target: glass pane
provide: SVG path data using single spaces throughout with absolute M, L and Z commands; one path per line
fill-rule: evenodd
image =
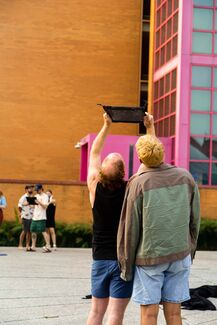
M 192 49 L 194 53 L 200 53 L 211 54 L 212 52 L 212 35 L 211 33 L 195 32 L 193 34 L 193 42 Z M 217 50 L 217 44 L 216 46 L 216 52 Z
M 195 29 L 208 30 L 212 30 L 213 16 L 213 10 L 207 9 L 194 8 L 193 24 L 193 28 Z
M 215 10 L 215 30 L 217 30 L 217 10 Z
M 215 91 L 214 94 L 214 108 L 213 106 L 215 112 L 216 110 L 217 112 L 217 91 Z
M 176 127 L 175 119 L 175 115 L 173 115 L 172 117 L 171 115 L 170 122 L 170 136 L 175 135 Z
M 210 91 L 198 90 L 192 90 L 191 105 L 191 109 L 194 110 L 205 111 L 209 111 L 210 109 L 211 96 L 211 92 Z
M 172 0 L 168 0 L 168 7 L 167 8 L 168 12 L 168 16 L 170 16 L 172 12 Z
M 215 46 L 214 51 L 216 55 L 217 53 L 217 32 L 215 35 Z
M 213 0 L 194 0 L 194 5 L 205 6 L 213 6 Z
M 190 140 L 190 159 L 202 160 L 206 160 L 209 159 L 210 145 L 210 139 L 208 138 L 199 138 L 191 137 Z
M 173 94 L 172 92 L 171 99 L 171 112 L 175 112 L 176 110 L 176 92 L 174 92 Z
M 213 115 L 213 124 L 212 129 L 213 129 L 212 133 L 213 135 L 217 135 L 217 115 Z
M 177 12 L 175 16 L 174 14 L 173 21 L 173 33 L 176 33 L 178 30 L 178 14 Z
M 176 69 L 172 71 L 172 87 L 170 88 L 175 89 L 176 87 Z
M 214 87 L 217 88 L 217 68 L 215 68 L 214 71 Z
M 217 139 L 213 139 L 212 144 L 212 159 L 213 159 L 217 160 Z
M 199 66 L 193 66 L 192 69 L 192 86 L 197 87 L 211 87 L 211 67 Z
M 212 166 L 212 185 L 217 185 L 217 163 L 213 163 Z
M 206 135 L 210 134 L 210 115 L 208 114 L 192 114 L 191 117 L 191 134 L 202 134 Z
M 201 163 L 193 162 L 191 163 L 190 164 L 190 171 L 192 175 L 197 183 L 203 185 L 207 185 L 208 183 L 209 165 L 208 163 Z

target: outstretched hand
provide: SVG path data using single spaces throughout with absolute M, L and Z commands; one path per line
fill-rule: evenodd
M 143 120 L 144 124 L 144 125 L 146 128 L 150 128 L 154 126 L 154 120 L 153 115 L 152 115 L 147 112 L 145 112 L 144 121 Z
M 104 123 L 106 126 L 110 126 L 112 124 L 112 120 L 111 119 L 107 113 L 104 113 L 103 115 L 104 121 Z

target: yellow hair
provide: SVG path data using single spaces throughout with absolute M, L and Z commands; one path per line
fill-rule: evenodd
M 136 148 L 138 156 L 141 162 L 148 167 L 156 167 L 160 165 L 163 161 L 164 157 L 164 147 L 162 143 L 155 137 L 150 135 L 144 135 L 146 136 L 141 136 L 138 140 L 136 144 Z

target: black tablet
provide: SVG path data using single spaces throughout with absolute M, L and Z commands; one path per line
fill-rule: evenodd
M 27 202 L 31 205 L 37 205 L 37 203 L 35 201 L 38 199 L 35 197 L 26 197 Z
M 112 122 L 133 123 L 138 123 L 143 122 L 145 113 L 146 111 L 145 107 L 135 107 L 115 106 L 110 106 L 99 104 L 98 105 L 102 106 L 105 111 L 110 117 L 112 120 Z

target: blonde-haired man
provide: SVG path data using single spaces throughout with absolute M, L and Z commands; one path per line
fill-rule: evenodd
M 154 136 L 150 135 L 146 135 L 139 138 L 136 144 L 136 148 L 138 156 L 141 162 L 147 167 L 157 167 L 163 162 L 164 156 L 164 147 L 162 143 Z
M 191 262 L 191 258 L 194 254 L 199 230 L 200 216 L 200 208 L 198 188 L 189 172 L 184 169 L 164 163 L 164 145 L 155 137 L 146 135 L 139 138 L 136 145 L 138 157 L 142 163 L 137 174 L 130 180 L 123 205 L 118 235 L 118 257 L 121 267 L 121 278 L 128 282 L 134 276 L 133 300 L 141 306 L 141 325 L 157 325 L 159 302 L 163 303 L 165 319 L 168 325 L 181 325 L 181 302 L 189 299 L 189 287 L 188 282 Z

